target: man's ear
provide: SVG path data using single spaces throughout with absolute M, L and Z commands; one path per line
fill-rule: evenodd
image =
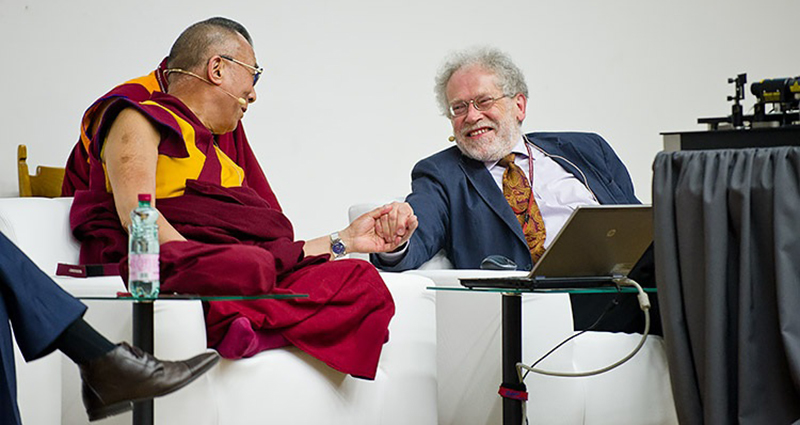
M 221 57 L 217 56 L 213 56 L 209 61 L 207 67 L 207 76 L 208 80 L 214 84 L 218 85 L 222 85 L 222 77 L 224 65 Z
M 516 117 L 519 123 L 521 123 L 524 121 L 526 114 L 527 99 L 525 95 L 519 92 L 514 98 L 516 109 Z

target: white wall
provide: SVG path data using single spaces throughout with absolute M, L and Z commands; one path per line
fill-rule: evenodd
M 259 99 L 244 119 L 252 145 L 300 238 L 314 237 L 346 226 L 346 209 L 350 204 L 405 194 L 409 189 L 409 172 L 416 161 L 448 146 L 449 123 L 438 115 L 432 91 L 434 75 L 447 51 L 476 44 L 494 45 L 508 52 L 525 71 L 532 94 L 524 130 L 594 130 L 607 138 L 630 169 L 640 198 L 649 203 L 652 159 L 661 148 L 660 131 L 700 130 L 696 118 L 726 115 L 731 111 L 725 97 L 734 91 L 725 79 L 746 71 L 750 80 L 800 75 L 798 55 L 800 3 L 796 0 L 724 1 L 679 0 L 529 1 L 336 0 L 219 2 L 206 0 L 117 2 L 93 0 L 49 1 L 0 0 L 0 119 L 4 133 L 0 139 L 0 196 L 17 196 L 16 145 L 26 143 L 33 164 L 62 165 L 77 137 L 79 117 L 88 104 L 115 84 L 152 71 L 181 30 L 192 23 L 219 14 L 242 22 L 254 36 L 257 57 L 267 70 L 258 87 Z M 747 107 L 753 104 L 748 92 Z

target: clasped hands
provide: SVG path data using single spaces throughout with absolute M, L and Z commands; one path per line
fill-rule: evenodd
M 357 252 L 368 253 L 393 251 L 406 242 L 411 236 L 418 226 L 418 221 L 410 205 L 404 202 L 393 202 L 361 215 L 339 234 L 347 245 L 349 252 Z

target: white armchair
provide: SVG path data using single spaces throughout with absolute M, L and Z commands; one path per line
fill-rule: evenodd
M 499 294 L 436 291 L 438 395 L 438 424 L 443 425 L 477 424 L 501 424 L 502 400 L 497 393 L 501 379 L 501 298 Z M 592 377 L 578 378 L 563 378 L 529 374 L 525 381 L 529 392 L 527 411 L 529 424 L 640 425 L 647 424 L 670 425 L 678 423 L 669 378 L 663 339 L 657 336 L 650 336 L 641 351 L 627 363 L 607 373 Z M 557 344 L 574 333 L 571 305 L 567 294 L 528 294 L 523 297 L 523 362 L 531 364 Z M 587 332 L 561 348 L 538 366 L 543 369 L 571 372 L 592 370 L 615 362 L 630 352 L 642 336 L 637 334 Z M 460 287 L 459 278 L 510 272 L 478 270 L 454 270 L 442 251 L 419 269 L 404 273 L 430 277 L 438 287 Z M 371 203 L 353 205 L 349 211 L 350 221 L 380 204 Z
M 396 313 L 389 327 L 390 339 L 383 349 L 376 379 L 370 382 L 339 373 L 293 347 L 262 352 L 251 358 L 232 361 L 223 360 L 208 373 L 182 390 L 155 400 L 155 424 L 179 425 L 300 424 L 316 423 L 350 425 L 375 425 L 436 424 L 436 329 L 434 296 L 424 288 L 434 283 L 425 277 L 388 273 L 382 275 L 395 300 Z M 58 262 L 77 263 L 79 246 L 70 233 L 68 220 L 71 198 L 0 198 L 0 230 L 19 246 L 46 273 L 52 275 Z M 18 359 L 19 401 L 25 425 L 89 424 L 81 401 L 78 369 L 61 353 L 55 353 L 29 364 Z M 158 301 L 155 305 L 155 355 L 165 359 L 185 358 L 207 349 L 202 308 L 200 301 Z M 89 306 L 85 319 L 112 341 L 131 339 L 131 308 L 126 301 L 85 301 Z M 56 277 L 55 281 L 73 295 L 113 295 L 124 288 L 120 277 L 100 277 L 84 279 Z M 100 424 L 131 424 L 131 413 L 102 420 Z

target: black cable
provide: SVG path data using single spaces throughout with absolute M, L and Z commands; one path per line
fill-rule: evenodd
M 546 353 L 531 365 L 531 368 L 535 368 L 538 364 L 564 345 L 573 339 L 588 331 L 595 329 L 602 321 L 609 312 L 619 305 L 619 299 L 622 293 L 618 284 L 617 289 L 618 291 L 614 299 L 610 301 L 602 313 L 598 317 L 592 325 L 581 331 L 570 336 L 558 344 Z M 530 370 L 528 370 L 523 374 L 522 381 L 526 378 Z

